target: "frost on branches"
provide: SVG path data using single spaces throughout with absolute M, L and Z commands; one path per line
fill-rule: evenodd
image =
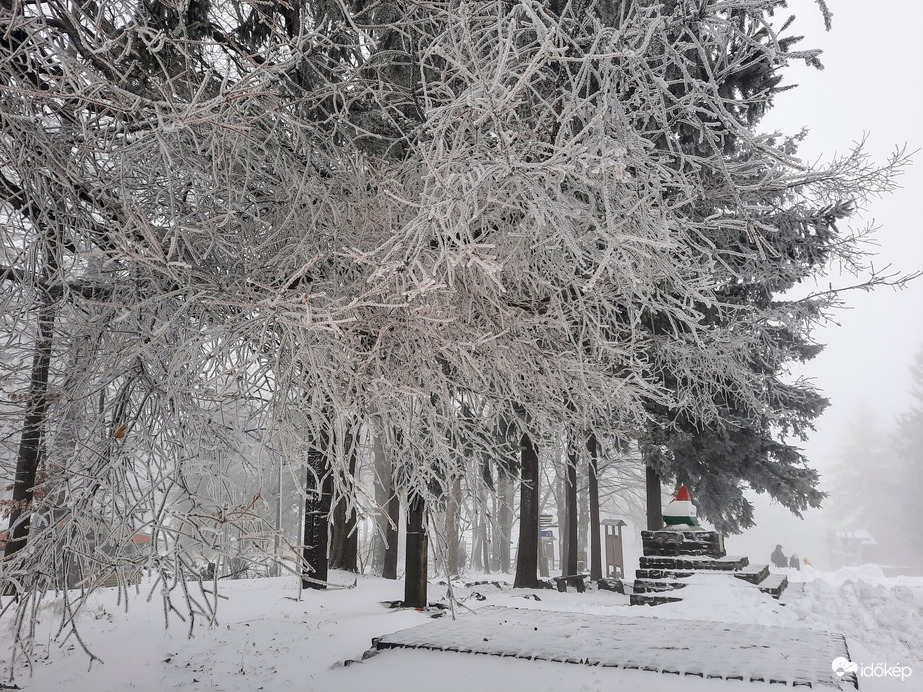
M 670 2 L 342 2 L 251 3 L 195 0 L 180 6 L 124 0 L 104 3 L 16 3 L 0 17 L 0 223 L 4 348 L 0 412 L 11 513 L 2 576 L 25 655 L 37 601 L 66 587 L 64 625 L 92 590 L 115 579 L 125 589 L 139 571 L 151 571 L 167 615 L 213 618 L 218 573 L 265 573 L 315 557 L 300 535 L 301 509 L 323 529 L 339 501 L 351 512 L 376 505 L 356 459 L 377 440 L 398 491 L 439 501 L 460 476 L 480 473 L 480 458 L 502 459 L 515 471 L 520 440 L 647 438 L 661 453 L 662 469 L 695 480 L 666 438 L 699 430 L 767 430 L 810 422 L 794 400 L 811 392 L 781 389 L 785 364 L 809 350 L 808 331 L 838 299 L 827 295 L 781 304 L 776 295 L 837 260 L 865 270 L 862 248 L 833 224 L 889 187 L 898 162 L 874 169 L 859 154 L 816 171 L 793 158 L 793 140 L 760 135 L 755 128 L 789 59 L 817 62 L 817 52 L 796 53 L 776 29 L 776 1 Z M 803 496 L 814 488 L 810 477 L 767 490 Z M 721 467 L 728 485 L 752 480 Z M 136 550 L 137 534 L 150 535 L 151 549 Z

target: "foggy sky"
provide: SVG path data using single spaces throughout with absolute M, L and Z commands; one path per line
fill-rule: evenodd
M 800 64 L 787 69 L 785 82 L 799 87 L 777 96 L 774 108 L 762 123 L 761 130 L 794 133 L 804 127 L 810 131 L 799 153 L 806 161 L 827 160 L 850 149 L 853 143 L 867 136 L 867 148 L 876 162 L 883 162 L 896 147 L 906 146 L 909 153 L 923 148 L 921 107 L 923 103 L 923 71 L 918 32 L 923 23 L 923 3 L 885 0 L 872 4 L 846 0 L 826 0 L 834 18 L 831 32 L 825 32 L 822 14 L 815 0 L 790 0 L 788 11 L 798 17 L 791 31 L 806 38 L 793 49 L 822 48 L 823 72 Z M 854 292 L 845 297 L 851 308 L 834 314 L 836 322 L 814 333 L 817 340 L 826 344 L 825 351 L 802 370 L 831 400 L 831 406 L 818 422 L 816 433 L 804 447 L 813 466 L 824 474 L 835 460 L 844 436 L 861 421 L 859 410 L 871 411 L 873 419 L 864 423 L 886 431 L 911 403 L 909 369 L 915 355 L 923 346 L 923 282 L 921 278 L 899 293 L 887 288 L 870 293 Z M 923 236 L 920 222 L 923 199 L 923 151 L 918 151 L 901 179 L 902 189 L 886 198 L 874 200 L 855 227 L 872 220 L 878 226 L 875 268 L 891 265 L 894 271 L 909 273 L 923 268 Z M 803 555 L 821 555 L 826 530 L 834 527 L 821 512 L 810 512 L 802 523 L 785 510 L 760 501 L 756 517 L 759 525 L 746 535 L 728 541 L 729 552 L 752 552 L 752 559 L 765 562 L 776 543 Z M 855 284 L 855 278 L 831 275 L 821 286 Z

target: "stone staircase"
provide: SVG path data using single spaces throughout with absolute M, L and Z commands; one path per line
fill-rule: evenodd
M 759 564 L 751 565 L 746 556 L 727 556 L 723 544 L 723 537 L 715 531 L 691 530 L 680 530 L 642 531 L 642 544 L 643 552 L 630 599 L 631 605 L 656 605 L 683 600 L 676 592 L 688 585 L 690 579 L 698 575 L 731 576 L 755 585 L 759 590 L 778 599 L 787 586 L 787 576 L 770 573 L 768 565 Z

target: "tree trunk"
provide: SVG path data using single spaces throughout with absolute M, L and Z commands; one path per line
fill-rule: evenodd
M 384 565 L 387 542 L 386 538 L 389 526 L 387 509 L 391 495 L 391 470 L 384 451 L 383 437 L 380 431 L 373 429 L 373 485 L 375 501 L 377 508 L 375 514 L 376 529 L 373 533 L 371 552 L 371 566 L 375 573 L 382 574 Z
M 409 498 L 407 521 L 405 567 L 405 584 L 404 607 L 427 608 L 428 548 L 425 521 L 425 501 L 419 494 L 412 492 Z
M 399 530 L 400 514 L 400 500 L 392 479 L 391 490 L 391 495 L 387 505 L 388 519 L 385 538 L 386 544 L 382 573 L 382 577 L 386 579 L 397 580 L 397 574 Z
M 559 477 L 556 472 L 553 483 L 553 490 L 557 515 L 559 542 L 558 567 L 563 570 L 566 566 L 569 553 L 569 534 L 566 492 L 566 471 L 563 478 Z M 550 567 L 555 566 L 551 563 Z
M 358 546 L 357 513 L 355 507 L 349 507 L 349 499 L 346 496 L 339 498 L 334 509 L 332 528 L 332 541 L 329 564 L 330 568 L 358 572 Z M 349 468 L 349 477 L 344 484 L 349 488 L 353 488 L 355 483 L 356 461 L 356 452 L 355 447 L 351 445 L 352 439 L 350 435 L 347 439 L 347 450 L 350 455 Z
M 447 498 L 444 529 L 447 543 L 446 554 L 446 568 L 450 577 L 459 574 L 459 517 L 461 501 L 461 480 L 458 476 L 451 481 Z
M 483 571 L 488 574 L 490 573 L 489 536 L 489 518 L 487 509 L 486 494 L 486 489 L 483 483 L 479 487 L 477 500 L 479 508 L 480 521 L 479 530 L 479 535 L 480 559 Z
M 482 528 L 482 557 L 485 573 L 490 574 L 491 572 L 490 541 L 490 528 L 487 514 L 486 511 L 483 515 Z
M 400 512 L 400 500 L 394 486 L 391 461 L 384 448 L 384 434 L 380 431 L 376 431 L 374 444 L 375 488 L 375 496 L 378 507 L 377 522 L 378 528 L 374 539 L 376 562 L 380 567 L 382 578 L 397 580 L 398 549 Z
M 500 533 L 498 517 L 499 507 L 500 503 L 499 498 L 499 478 L 498 476 L 497 484 L 492 491 L 490 500 L 491 504 L 490 541 L 489 539 L 490 553 L 490 569 L 494 572 L 499 571 L 500 561 Z
M 565 480 L 565 511 L 567 518 L 567 544 L 568 548 L 565 561 L 562 565 L 562 575 L 573 575 L 578 573 L 577 512 L 577 455 L 569 451 L 567 458 Z
M 537 570 L 538 562 L 539 506 L 539 469 L 537 449 L 528 435 L 523 433 L 521 441 L 520 526 L 518 544 L 516 573 L 514 581 L 514 588 L 538 588 Z
M 577 466 L 577 492 L 578 532 L 577 539 L 578 547 L 578 569 L 585 571 L 589 568 L 589 553 L 588 540 L 590 519 L 589 514 L 588 484 L 586 478 L 586 472 L 580 468 L 579 463 Z M 579 565 L 582 560 L 583 568 Z
M 599 504 L 598 467 L 598 444 L 594 435 L 590 435 L 587 442 L 587 448 L 590 454 L 588 469 L 589 481 L 588 485 L 590 514 L 590 551 L 591 555 L 590 576 L 591 580 L 597 581 L 602 578 L 601 530 Z
M 481 519 L 481 507 L 476 494 L 472 499 L 471 531 L 472 541 L 470 560 L 470 565 L 472 570 L 479 572 L 483 570 L 481 544 L 482 534 L 480 529 Z
M 511 539 L 513 516 L 514 489 L 511 477 L 501 469 L 498 473 L 498 490 L 500 494 L 500 506 L 498 511 L 499 533 L 499 570 L 505 573 L 511 573 Z
M 306 488 L 308 495 L 305 500 L 304 533 L 303 557 L 306 564 L 303 569 L 302 588 L 325 589 L 328 576 L 328 529 L 332 495 L 332 479 L 329 462 L 328 435 L 323 433 L 317 443 L 308 453 L 308 464 Z
M 646 466 L 646 492 L 647 526 L 648 530 L 660 530 L 663 526 L 661 499 L 661 480 L 659 475 L 652 467 Z
M 48 407 L 48 384 L 55 316 L 51 295 L 44 293 L 38 315 L 37 333 L 29 386 L 28 404 L 18 451 L 12 498 L 12 509 L 4 552 L 6 559 L 24 548 L 29 533 L 36 475 L 42 457 L 43 437 Z

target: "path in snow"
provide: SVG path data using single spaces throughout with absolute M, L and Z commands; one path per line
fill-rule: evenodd
M 428 649 L 645 670 L 666 674 L 766 682 L 808 687 L 829 686 L 839 689 L 841 681 L 856 684 L 855 674 L 848 674 L 842 680 L 833 673 L 831 662 L 838 657 L 849 658 L 844 635 L 803 628 L 751 625 L 689 620 L 661 621 L 640 617 L 607 617 L 583 614 L 487 606 L 453 620 L 440 619 L 375 639 L 373 643 L 378 650 L 394 648 Z

